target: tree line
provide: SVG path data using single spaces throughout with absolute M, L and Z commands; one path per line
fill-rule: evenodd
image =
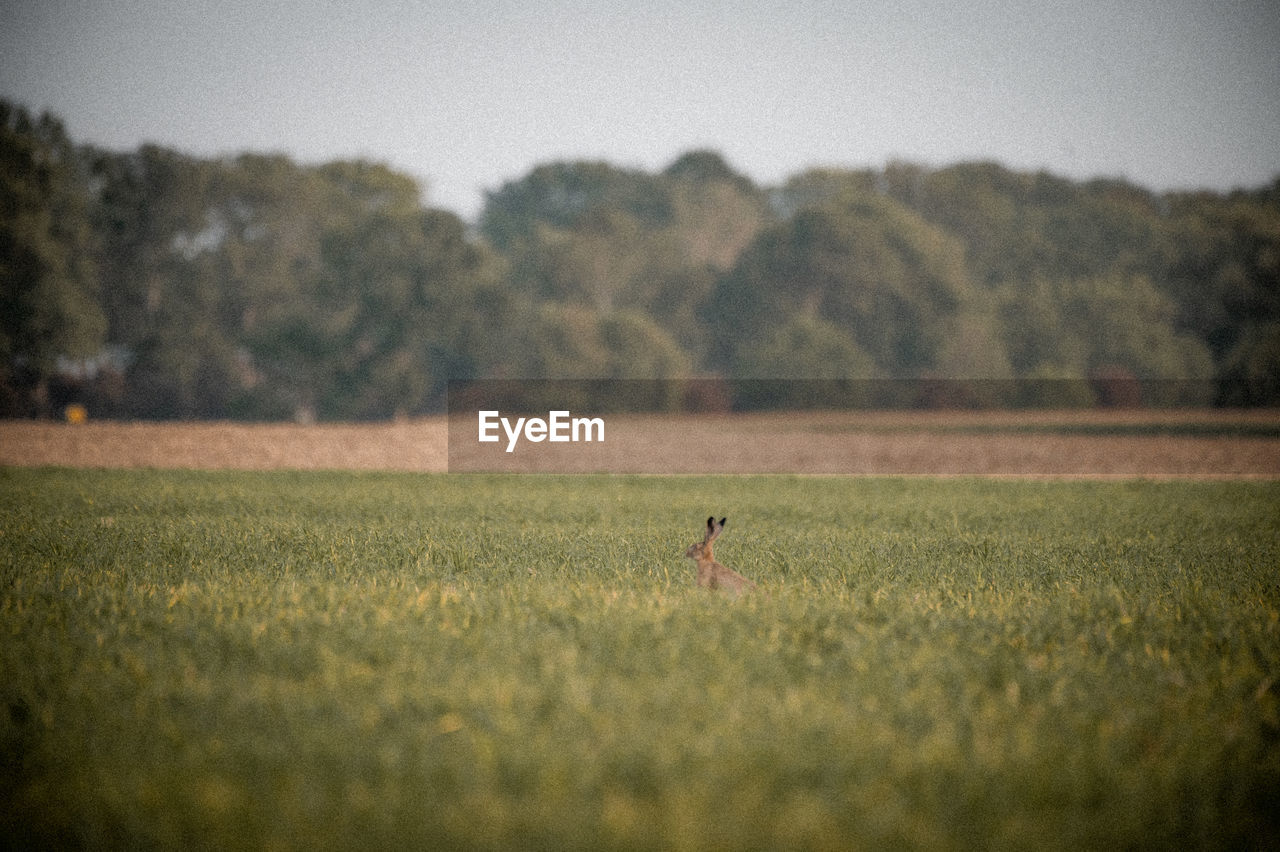
M 805 171 L 779 186 L 758 186 L 711 150 L 689 151 L 657 173 L 600 162 L 549 162 L 487 193 L 477 224 L 424 204 L 419 183 L 385 165 L 358 160 L 303 166 L 280 154 L 203 159 L 154 145 L 117 153 L 73 142 L 58 119 L 0 101 L 0 415 L 53 415 L 71 400 L 104 417 L 368 420 L 442 410 L 450 379 L 699 379 L 702 390 L 724 379 L 723 405 L 1089 405 L 1110 403 L 1280 405 L 1280 180 L 1250 191 L 1157 193 L 1121 180 L 1077 181 L 985 163 Z

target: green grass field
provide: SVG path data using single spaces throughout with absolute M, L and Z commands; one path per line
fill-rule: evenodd
M 0 469 L 0 831 L 12 846 L 122 848 L 802 849 L 807 848 L 1265 848 L 1280 843 L 1280 483 L 765 477 L 583 477 L 87 471 Z M 732 603 L 698 590 L 683 552 L 712 512 L 730 517 L 716 555 L 768 591 Z

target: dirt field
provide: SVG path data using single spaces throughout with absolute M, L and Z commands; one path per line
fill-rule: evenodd
M 1280 478 L 1280 411 L 1100 412 L 1010 413 L 822 413 L 734 416 L 609 416 L 604 444 L 522 444 L 510 455 L 498 444 L 478 444 L 472 423 L 456 424 L 451 448 L 449 424 L 442 418 L 372 425 L 199 424 L 0 422 L 0 466 L 140 467 L 212 469 L 335 469 L 425 471 L 507 470 L 529 472 L 753 473 L 895 474 Z
M 257 470 L 278 469 L 334 469 L 444 471 L 447 465 L 447 435 L 444 419 L 369 425 L 297 425 L 287 424 L 91 422 L 78 425 L 23 421 L 0 421 L 0 464 L 21 466 L 52 465 L 79 467 L 231 469 Z

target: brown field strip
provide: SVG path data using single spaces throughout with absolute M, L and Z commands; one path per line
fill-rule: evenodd
M 450 454 L 448 424 L 443 417 L 382 424 L 91 423 L 77 424 L 0 420 L 0 465 L 117 468 L 360 470 L 439 472 L 451 470 L 496 469 L 527 472 L 754 473 L 1107 477 L 1280 478 L 1280 411 L 1066 412 L 908 412 L 650 416 L 609 416 L 604 444 L 522 444 L 511 454 L 466 440 L 473 432 L 460 431 Z
M 250 470 L 303 469 L 445 471 L 447 463 L 446 429 L 443 419 L 404 423 L 320 425 L 213 423 L 92 422 L 78 425 L 22 421 L 0 421 L 0 464 L 14 466 L 59 466 L 97 468 L 154 468 Z

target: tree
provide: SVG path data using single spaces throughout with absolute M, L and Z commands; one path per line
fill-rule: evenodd
M 510 255 L 535 238 L 538 227 L 546 225 L 559 229 L 575 229 L 584 219 L 602 210 L 619 211 L 649 227 L 665 225 L 671 218 L 670 202 L 660 180 L 641 171 L 621 169 L 604 162 L 560 162 L 537 167 L 523 179 L 506 183 L 498 191 L 487 193 L 480 221 L 480 231 L 499 252 Z
M 817 317 L 801 314 L 793 317 L 767 332 L 762 338 L 745 340 L 736 353 L 735 374 L 741 378 L 735 385 L 736 404 L 743 409 L 770 408 L 859 407 L 871 403 L 875 396 L 868 391 L 870 381 L 883 376 L 871 357 L 859 348 L 844 331 Z
M 897 163 L 887 169 L 881 183 L 886 192 L 932 223 L 959 237 L 965 246 L 975 281 L 990 285 L 1031 280 L 1037 276 L 1079 278 L 1106 273 L 1150 275 L 1159 259 L 1161 227 L 1160 201 L 1148 191 L 1120 181 L 1098 180 L 1080 184 L 1045 172 L 1019 173 L 992 162 L 964 163 L 933 171 Z
M 294 177 L 307 186 L 311 204 L 306 210 L 282 197 L 274 209 L 296 213 L 279 223 L 312 249 L 292 265 L 297 289 L 289 298 L 261 301 L 244 339 L 256 369 L 269 379 L 258 392 L 258 405 L 289 407 L 305 416 L 338 419 L 385 418 L 397 413 L 420 413 L 442 405 L 447 381 L 476 373 L 495 361 L 509 300 L 498 288 L 499 267 L 488 252 L 468 239 L 463 224 L 454 214 L 420 207 L 418 185 L 411 179 L 376 163 L 332 163 Z
M 734 172 L 715 151 L 693 151 L 678 158 L 658 176 L 594 163 L 559 163 L 538 167 L 521 181 L 509 183 L 487 198 L 481 229 L 508 261 L 513 289 L 531 300 L 584 306 L 602 315 L 624 312 L 640 312 L 662 327 L 687 352 L 699 359 L 706 350 L 706 332 L 697 317 L 719 274 L 727 270 L 768 219 L 766 196 L 744 177 Z
M 101 301 L 107 320 L 107 342 L 118 354 L 126 389 L 118 413 L 123 415 L 160 418 L 225 416 L 226 376 L 234 371 L 235 349 L 220 327 L 223 287 L 211 259 L 235 223 L 210 213 L 207 202 L 214 165 L 159 146 L 145 146 L 130 154 L 87 151 L 96 190 L 91 213 L 97 238 L 97 262 L 102 278 Z
M 152 145 L 120 154 L 74 146 L 57 120 L 0 101 L 0 411 L 52 412 L 58 392 L 74 384 L 115 416 L 367 419 L 438 409 L 450 377 L 557 377 L 650 382 L 660 395 L 689 374 L 811 382 L 805 404 L 848 404 L 874 383 L 901 377 L 950 404 L 1043 403 L 1119 400 L 1140 386 L 1151 402 L 1205 402 L 1210 379 L 1219 403 L 1257 405 L 1280 400 L 1280 182 L 1248 192 L 1157 194 L 1118 180 L 1075 182 L 1043 172 L 1021 173 L 987 162 L 936 169 L 894 162 L 883 170 L 811 170 L 770 191 L 756 186 L 712 150 L 690 150 L 656 174 L 597 162 L 548 163 L 488 194 L 477 239 L 454 214 L 424 207 L 418 182 L 379 163 L 346 160 L 310 168 L 275 154 L 203 159 Z M 1011 399 L 999 396 L 1000 379 L 1026 380 Z
M 741 356 L 749 342 L 772 337 L 780 326 L 797 316 L 818 319 L 842 332 L 886 376 L 914 376 L 945 367 L 940 360 L 955 320 L 968 312 L 976 297 L 969 279 L 961 246 L 953 239 L 890 199 L 846 187 L 836 196 L 799 210 L 788 220 L 764 230 L 717 287 L 708 313 L 716 332 L 715 360 L 739 377 L 750 363 Z M 979 328 L 981 313 L 974 312 L 975 321 L 969 330 L 976 346 L 999 347 L 992 330 Z
M 582 306 L 541 303 L 534 305 L 500 375 L 508 378 L 557 379 L 660 380 L 688 375 L 691 365 L 679 346 L 660 328 L 641 313 L 626 311 L 603 314 Z
M 689 374 L 691 364 L 679 346 L 662 330 L 638 312 L 622 311 L 603 314 L 583 306 L 545 302 L 528 304 L 528 313 L 520 318 L 519 333 L 508 335 L 507 356 L 489 375 L 503 380 L 501 396 L 507 404 L 529 412 L 551 408 L 588 409 L 599 411 L 638 411 L 675 410 L 680 403 L 683 381 Z
M 1170 218 L 1166 268 L 1162 269 L 1166 292 L 1170 293 L 1178 307 L 1175 324 L 1207 344 L 1217 366 L 1218 403 L 1227 404 L 1276 404 L 1280 395 L 1269 395 L 1265 388 L 1276 386 L 1264 378 L 1266 358 L 1280 345 L 1275 336 L 1280 328 L 1280 178 L 1268 189 L 1222 197 L 1206 193 L 1171 195 Z
M 1149 388 L 1147 401 L 1165 404 L 1206 403 L 1203 393 L 1214 373 L 1209 349 L 1191 335 L 1177 332 L 1172 321 L 1176 309 L 1171 299 L 1159 291 L 1147 277 L 1114 275 L 1061 281 L 1038 279 L 1027 286 L 1010 285 L 999 292 L 1006 346 L 1016 371 L 1023 377 L 1084 383 L 1090 376 L 1126 375 Z
M 34 119 L 25 109 L 0 100 L 0 410 L 10 413 L 40 411 L 48 414 L 49 384 L 63 361 L 91 362 L 100 352 L 107 326 L 98 302 L 98 280 L 92 261 L 85 180 L 75 150 L 58 119 L 46 114 Z
M 662 171 L 663 177 L 677 181 L 700 185 L 729 184 L 743 194 L 751 194 L 757 191 L 755 186 L 750 179 L 731 168 L 720 153 L 709 149 L 695 149 L 681 155 Z
M 99 220 L 104 235 L 103 266 L 110 271 L 111 341 L 128 355 L 126 411 L 136 416 L 365 419 L 420 412 L 441 405 L 448 377 L 485 369 L 494 359 L 510 297 L 499 291 L 500 267 L 489 252 L 471 240 L 456 215 L 422 208 L 417 182 L 380 164 L 357 161 L 303 167 L 282 156 L 242 155 L 230 160 L 202 161 L 153 147 L 131 155 L 98 155 Z
M 680 264 L 687 269 L 709 268 L 719 274 L 731 269 L 741 253 L 770 219 L 766 195 L 744 176 L 732 170 L 718 153 L 701 150 L 685 154 L 672 163 L 663 173 L 670 197 L 673 213 L 669 231 L 680 247 Z
M 1248 326 L 1235 345 L 1226 355 L 1220 368 L 1217 400 L 1219 404 L 1241 406 L 1258 406 L 1275 405 L 1280 398 L 1280 322 L 1259 322 Z

